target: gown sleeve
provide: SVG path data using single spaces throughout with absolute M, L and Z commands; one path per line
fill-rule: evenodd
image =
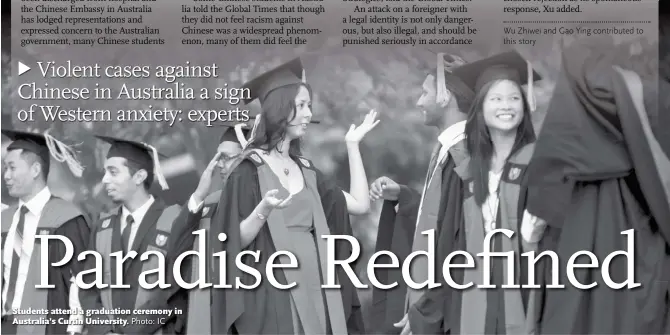
M 127 325 L 124 329 L 124 332 L 130 334 L 150 334 L 155 332 L 171 320 L 172 317 L 176 318 L 173 328 L 178 334 L 183 330 L 186 323 L 188 303 L 188 290 L 179 286 L 172 272 L 176 263 L 176 259 L 183 253 L 192 249 L 195 238 L 194 232 L 197 228 L 199 224 L 200 212 L 192 213 L 187 206 L 182 206 L 180 211 L 173 224 L 173 230 L 172 234 L 179 238 L 171 240 L 170 244 L 167 249 L 170 251 L 166 258 L 166 268 L 168 272 L 166 275 L 167 284 L 171 286 L 160 290 L 160 294 L 148 301 L 138 309 L 153 310 L 157 310 L 168 309 L 181 311 L 181 314 L 161 315 L 154 314 L 149 316 L 150 320 L 161 317 L 165 318 L 162 323 L 153 323 L 131 322 L 131 318 L 137 318 L 137 315 L 129 315 Z M 180 265 L 180 272 L 182 280 L 189 281 L 192 257 L 186 257 Z
M 464 197 L 463 182 L 454 169 L 456 165 L 455 160 L 450 155 L 443 169 L 442 179 L 441 197 L 438 215 L 436 252 L 435 263 L 436 269 L 442 269 L 442 265 L 450 254 L 457 250 L 465 250 L 463 201 Z M 407 312 L 412 332 L 416 334 L 428 334 L 447 333 L 455 327 L 454 320 L 451 320 L 452 306 L 460 306 L 460 298 L 457 290 L 451 288 L 439 271 L 437 271 L 438 282 L 442 286 L 427 290 L 423 295 Z M 454 282 L 463 283 L 463 271 L 459 269 L 451 269 L 451 275 Z M 456 264 L 459 258 L 451 260 L 452 264 Z
M 99 289 L 95 285 L 89 289 L 79 289 L 79 298 L 82 310 L 101 310 L 103 307 Z M 94 324 L 87 322 L 85 328 L 88 332 L 88 334 L 99 334 L 103 335 L 111 332 L 113 327 L 104 323 Z M 87 250 L 96 250 L 96 237 L 100 221 L 98 221 L 91 231 L 88 244 L 87 245 Z M 96 259 L 91 255 L 89 255 L 84 262 L 83 270 L 91 270 L 96 268 Z M 92 283 L 96 280 L 95 276 L 95 272 L 90 272 L 82 277 L 84 283 Z M 91 319 L 98 319 L 102 320 L 107 319 L 107 315 L 101 314 L 91 315 Z
M 338 235 L 345 235 L 354 236 L 351 226 L 349 214 L 347 208 L 346 199 L 342 190 L 333 179 L 326 176 L 319 170 L 315 168 L 317 183 L 317 188 L 321 198 L 321 202 L 324 212 L 331 234 Z M 365 330 L 358 292 L 349 278 L 340 266 L 337 270 L 338 277 L 342 286 L 342 298 L 347 320 L 347 327 L 349 334 L 364 334 Z M 338 259 L 347 259 L 352 253 L 351 245 L 347 241 L 337 240 L 335 246 L 335 251 Z M 358 259 L 350 265 L 355 269 L 357 268 Z
M 401 185 L 397 201 L 383 200 L 381 213 L 379 217 L 374 253 L 385 251 L 391 252 L 402 262 L 411 252 L 413 239 L 421 196 L 417 191 L 405 185 Z M 395 287 L 385 290 L 372 287 L 372 303 L 370 315 L 381 322 L 375 322 L 372 331 L 384 333 L 397 331 L 393 324 L 399 321 L 404 314 L 405 300 L 407 286 L 402 276 L 401 268 L 380 268 L 375 270 L 375 275 L 378 281 L 385 284 L 398 283 Z M 378 264 L 390 264 L 390 260 L 387 256 L 377 259 Z
M 71 281 L 69 280 L 83 269 L 84 262 L 77 260 L 78 255 L 88 249 L 87 246 L 90 232 L 88 223 L 84 216 L 78 216 L 66 222 L 54 231 L 54 235 L 59 235 L 68 238 L 72 244 L 73 248 L 73 255 L 71 260 L 63 266 L 59 267 L 52 267 L 49 272 L 49 282 L 56 286 L 54 289 L 50 289 L 48 293 L 48 309 L 70 309 L 70 298 L 69 296 Z M 63 243 L 58 242 L 54 242 L 49 244 L 49 259 L 51 263 L 63 259 L 66 254 L 66 249 Z M 47 334 L 62 334 L 66 332 L 67 325 L 62 325 L 57 323 L 47 325 Z M 52 315 L 51 318 L 66 318 L 69 316 L 61 314 L 62 315 Z
M 249 216 L 256 206 L 262 199 L 259 186 L 257 170 L 254 164 L 247 160 L 243 160 L 231 173 L 223 187 L 217 209 L 212 218 L 211 233 L 209 237 L 209 243 L 213 253 L 225 252 L 225 257 L 216 258 L 213 268 L 212 279 L 215 286 L 220 283 L 234 284 L 237 277 L 244 277 L 240 270 L 234 265 L 237 254 L 243 251 L 240 238 L 240 223 Z M 212 318 L 212 334 L 228 334 L 232 329 L 234 323 L 250 305 L 245 307 L 244 290 L 228 289 L 212 289 L 211 313 L 217 317 Z M 225 270 L 226 278 L 220 278 L 221 269 L 219 269 L 221 264 L 228 264 Z M 219 241 L 218 236 L 222 233 L 226 234 L 227 239 L 223 242 Z M 256 249 L 254 240 L 246 249 Z

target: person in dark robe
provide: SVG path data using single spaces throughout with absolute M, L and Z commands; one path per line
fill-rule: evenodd
M 174 311 L 185 313 L 188 300 L 188 291 L 174 284 L 172 268 L 164 269 L 167 283 L 173 285 L 168 289 L 160 287 L 145 288 L 146 284 L 150 285 L 159 281 L 158 273 L 143 276 L 139 274 L 159 268 L 159 258 L 152 254 L 148 260 L 141 260 L 139 256 L 148 251 L 158 252 L 164 256 L 166 264 L 171 264 L 181 251 L 179 247 L 179 236 L 192 233 L 176 219 L 180 211 L 180 205 L 167 206 L 148 192 L 155 177 L 163 189 L 168 188 L 159 165 L 159 154 L 155 148 L 147 144 L 106 136 L 95 135 L 99 139 L 111 144 L 105 163 L 105 172 L 102 181 L 108 194 L 119 206 L 107 213 L 102 214 L 95 225 L 88 247 L 103 257 L 103 284 L 127 285 L 123 287 L 89 288 L 79 287 L 80 304 L 85 312 L 104 310 L 109 314 L 95 314 L 86 319 L 85 327 L 89 334 L 168 334 L 183 333 L 186 314 L 178 314 Z M 88 256 L 80 278 L 85 285 L 95 282 L 96 269 L 95 258 Z M 124 257 L 131 251 L 137 252 L 137 258 L 125 260 L 120 268 L 115 265 L 116 261 L 110 254 L 120 251 Z M 153 310 L 164 311 L 157 314 L 141 314 L 132 311 Z M 114 313 L 115 309 L 131 311 L 128 313 Z M 120 284 L 116 278 L 119 274 L 123 280 Z
M 439 233 L 454 219 L 446 216 L 445 207 L 448 201 L 452 201 L 461 188 L 461 181 L 455 173 L 453 160 L 448 154 L 450 148 L 464 139 L 466 113 L 473 98 L 473 91 L 460 78 L 452 74 L 452 70 L 458 66 L 465 64 L 464 60 L 455 55 L 437 53 L 437 69 L 432 69 L 426 76 L 422 86 L 424 92 L 417 102 L 417 107 L 422 109 L 425 125 L 439 129 L 438 141 L 432 153 L 425 185 L 421 194 L 405 185 L 400 185 L 390 178 L 384 176 L 377 179 L 371 184 L 370 193 L 373 201 L 384 199 L 377 236 L 375 252 L 383 250 L 391 251 L 402 261 L 413 251 L 427 251 L 428 238 L 420 233 L 434 228 Z M 382 322 L 375 322 L 377 333 L 396 334 L 401 331 L 394 325 L 402 319 L 399 325 L 404 326 L 407 320 L 404 316 L 408 310 L 421 296 L 423 290 L 414 290 L 408 287 L 403 278 L 400 267 L 376 270 L 376 277 L 381 283 L 388 284 L 398 282 L 397 286 L 391 289 L 373 288 L 373 302 L 371 315 L 377 320 L 382 319 Z M 428 278 L 426 260 L 420 257 L 413 260 L 412 279 L 419 284 Z
M 42 134 L 2 129 L 2 133 L 11 140 L 4 162 L 4 179 L 10 196 L 18 198 L 18 203 L 2 211 L 2 328 L 3 334 L 66 334 L 68 325 L 57 321 L 62 318 L 67 319 L 70 308 L 69 297 L 71 278 L 83 268 L 83 262 L 77 260 L 77 255 L 86 250 L 90 232 L 88 218 L 80 208 L 68 201 L 53 195 L 46 183 L 51 166 L 50 157 L 67 164 L 74 176 L 81 177 L 82 169 L 73 150 L 47 133 Z M 40 235 L 54 235 L 69 239 L 73 250 L 67 250 L 64 242 L 54 239 L 46 240 L 35 237 Z M 47 289 L 35 289 L 41 283 L 42 271 L 48 271 L 48 284 L 54 287 Z M 43 248 L 48 248 L 49 269 L 41 269 Z M 40 310 L 47 309 L 49 313 L 40 315 L 25 313 L 30 309 Z M 48 320 L 43 324 L 25 324 L 25 320 Z M 68 251 L 74 255 L 68 260 L 64 259 Z M 62 261 L 66 261 L 57 267 L 51 265 Z M 59 308 L 63 312 L 51 314 Z
M 212 314 L 218 316 L 213 320 L 212 334 L 334 334 L 365 333 L 357 293 L 343 267 L 336 267 L 337 289 L 328 289 L 320 287 L 328 283 L 326 257 L 326 240 L 323 235 L 352 235 L 348 214 L 365 214 L 369 208 L 369 197 L 366 178 L 358 145 L 364 136 L 377 124 L 374 112 L 370 112 L 359 127 L 352 125 L 345 137 L 349 155 L 351 175 L 351 193 L 344 191 L 326 177 L 308 160 L 300 155 L 300 140 L 304 135 L 312 117 L 311 104 L 311 89 L 300 77 L 304 75 L 301 61 L 298 57 L 246 83 L 243 87 L 251 93 L 247 103 L 259 98 L 263 111 L 255 121 L 243 158 L 232 171 L 225 183 L 211 226 L 211 243 L 213 250 L 227 252 L 215 264 L 215 285 L 212 291 Z M 265 271 L 269 257 L 278 250 L 289 252 L 295 256 L 298 267 L 274 270 L 275 282 L 271 282 Z M 259 251 L 258 258 L 246 256 L 240 261 L 257 271 L 262 281 L 255 287 L 256 279 L 249 273 L 240 271 L 234 260 L 241 251 Z M 335 245 L 335 260 L 347 260 L 352 254 L 351 242 L 339 240 Z M 274 264 L 287 263 L 288 258 L 284 255 L 275 260 Z M 222 285 L 237 285 L 236 277 L 245 287 L 222 288 Z M 277 286 L 297 283 L 290 289 L 282 289 Z M 219 267 L 225 265 L 225 276 L 219 276 Z
M 446 282 L 441 271 L 443 264 L 454 251 L 465 251 L 473 256 L 482 251 L 485 234 L 502 227 L 515 233 L 511 239 L 498 238 L 490 251 L 516 251 L 515 269 L 519 269 L 519 255 L 526 242 L 517 238 L 523 226 L 518 218 L 524 217 L 528 225 L 539 220 L 524 212 L 525 189 L 524 178 L 525 165 L 532 154 L 532 142 L 535 138 L 529 113 L 535 108 L 532 94 L 526 95 L 521 88 L 526 83 L 532 93 L 532 83 L 541 78 L 517 52 L 511 51 L 457 67 L 451 72 L 476 93 L 469 110 L 464 139 L 448 149 L 452 164 L 446 178 L 450 183 L 442 192 L 443 200 L 438 213 L 443 219 L 438 227 L 435 261 L 439 287 L 427 290 L 409 309 L 407 316 L 397 325 L 403 328 L 401 333 L 429 334 L 448 333 L 455 334 L 484 333 L 489 334 L 506 333 L 505 322 L 509 323 L 511 332 L 521 332 L 525 327 L 525 306 L 528 294 L 524 292 L 506 293 L 509 289 L 500 288 L 506 281 L 504 262 L 494 259 L 490 281 L 497 289 L 472 288 L 464 291 L 455 286 L 467 283 L 482 284 L 481 264 L 474 270 L 450 269 L 451 282 Z M 515 276 L 515 280 L 524 280 L 525 269 L 521 267 L 520 275 Z M 462 257 L 456 257 L 449 262 L 459 264 L 466 260 Z M 480 263 L 480 258 L 472 261 Z
M 243 145 L 247 145 L 249 139 L 249 134 L 256 116 L 245 122 L 227 121 L 220 124 L 224 127 L 215 156 L 203 172 L 197 187 L 189 199 L 187 206 L 188 213 L 184 213 L 179 219 L 188 220 L 187 225 L 197 225 L 196 230 L 204 229 L 205 237 L 209 235 L 212 218 L 216 212 L 218 202 L 221 196 L 221 189 L 209 193 L 213 186 L 213 173 L 217 166 L 223 184 L 235 163 L 242 153 Z M 196 287 L 189 290 L 189 311 L 187 325 L 187 333 L 198 334 L 211 334 L 211 322 L 216 318 L 211 315 L 211 287 L 201 289 Z M 188 268 L 189 282 L 196 283 L 201 279 L 199 267 L 200 259 L 191 259 L 187 266 L 182 265 L 182 269 Z M 200 241 L 194 234 L 182 237 L 185 239 L 181 243 L 184 247 L 189 246 L 188 250 L 200 251 Z M 211 283 L 211 262 L 205 262 L 206 267 L 204 280 Z M 211 254 L 211 249 L 207 249 L 206 243 L 203 254 L 207 255 Z M 310 123 L 319 123 L 314 118 Z
M 188 221 L 187 225 L 196 225 L 195 230 L 204 230 L 205 234 L 198 238 L 193 234 L 183 237 L 183 245 L 191 250 L 207 255 L 211 255 L 211 248 L 207 248 L 206 242 L 202 251 L 200 238 L 205 241 L 210 232 L 211 220 L 217 208 L 221 193 L 220 189 L 210 193 L 212 187 L 215 168 L 218 167 L 221 180 L 225 181 L 231 167 L 242 152 L 242 143 L 246 144 L 249 131 L 251 127 L 245 122 L 236 123 L 226 122 L 217 148 L 217 152 L 201 175 L 198 185 L 190 197 L 186 207 L 188 212 L 178 218 Z M 211 313 L 211 286 L 203 288 L 194 287 L 189 290 L 189 311 L 186 325 L 187 333 L 196 334 L 212 334 L 211 328 L 212 322 L 215 318 Z M 204 259 L 194 258 L 188 260 L 187 267 L 182 262 L 182 269 L 186 268 L 189 283 L 198 284 L 202 281 L 211 283 L 212 261 L 208 262 Z M 200 262 L 204 262 L 205 268 L 204 278 L 201 278 Z
M 465 146 L 452 148 L 456 164 L 455 170 L 464 182 L 463 220 L 455 235 L 462 239 L 463 250 L 472 257 L 472 265 L 458 271 L 458 277 L 451 285 L 457 290 L 450 297 L 447 318 L 450 334 L 524 334 L 528 331 L 526 319 L 529 293 L 520 287 L 504 287 L 504 285 L 525 285 L 528 281 L 527 260 L 520 254 L 537 250 L 537 241 L 532 239 L 533 227 L 541 227 L 543 223 L 539 218 L 529 215 L 525 208 L 527 185 L 523 180 L 534 149 L 535 134 L 530 113 L 535 109 L 532 88 L 535 81 L 542 79 L 516 51 L 509 51 L 467 65 L 455 70 L 474 90 L 476 95 L 468 116 Z M 491 258 L 490 270 L 487 274 L 484 261 L 478 254 L 486 251 L 512 254 L 511 258 Z M 528 84 L 528 95 L 523 90 L 523 84 Z M 459 285 L 473 285 L 469 289 Z
M 641 81 L 635 73 L 613 66 L 611 51 L 588 40 L 571 45 L 562 52 L 562 70 L 556 86 L 528 173 L 529 184 L 528 211 L 547 221 L 538 249 L 556 252 L 559 264 L 549 264 L 549 258 L 544 258 L 543 289 L 537 294 L 534 324 L 538 334 L 669 334 L 670 232 L 670 207 L 663 180 L 667 178 L 667 169 L 659 169 L 660 147 L 650 129 L 646 114 Z M 599 260 L 595 265 L 575 270 L 575 281 L 570 282 L 566 276 L 566 263 L 577 251 L 589 251 Z M 619 254 L 610 261 L 608 272 L 614 285 L 627 284 L 619 288 L 610 287 L 604 280 L 601 267 L 606 257 L 617 251 L 627 251 L 627 258 Z M 548 289 L 553 274 L 565 288 Z M 584 265 L 586 257 L 579 257 L 574 263 Z M 576 282 L 594 287 L 579 289 Z M 628 242 L 633 237 L 634 246 Z

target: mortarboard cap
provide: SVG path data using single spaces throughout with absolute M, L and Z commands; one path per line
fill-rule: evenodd
M 244 100 L 245 104 L 248 104 L 257 99 L 262 103 L 270 92 L 278 88 L 289 85 L 299 84 L 305 82 L 304 77 L 304 69 L 300 58 L 295 58 L 260 75 L 249 81 L 242 86 L 242 89 L 249 89 L 250 93 L 249 98 Z
M 530 63 L 523 58 L 517 51 L 510 51 L 498 54 L 490 57 L 455 68 L 452 72 L 458 76 L 475 92 L 479 92 L 483 86 L 491 81 L 505 79 L 514 81 L 521 86 L 528 85 L 528 101 L 532 111 L 535 109 L 535 100 L 533 94 L 533 82 L 537 81 L 542 79 L 541 75 L 534 70 Z
M 252 127 L 255 118 L 255 114 L 253 111 L 249 111 L 251 114 L 247 120 L 239 119 L 232 119 L 223 121 L 217 124 L 224 128 L 220 138 L 219 143 L 226 141 L 237 142 L 244 146 L 246 142 Z
M 236 142 L 240 143 L 244 148 L 250 139 L 251 141 L 250 134 L 252 129 L 256 121 L 258 115 L 251 115 L 247 121 L 235 120 L 228 120 L 220 123 L 221 126 L 225 127 L 225 128 L 220 138 L 219 143 L 226 141 Z M 312 118 L 310 122 L 316 124 L 320 123 L 320 121 L 316 119 Z
M 29 151 L 37 155 L 43 160 L 47 162 L 50 160 L 50 153 L 46 143 L 46 139 L 42 134 L 2 129 L 2 134 L 9 138 L 13 142 L 8 146 L 7 150 L 23 149 L 24 150 Z
M 144 169 L 155 177 L 163 190 L 167 190 L 169 188 L 160 168 L 159 154 L 154 147 L 145 143 L 107 136 L 94 135 L 99 139 L 112 145 L 111 146 L 107 154 L 107 158 L 118 157 L 124 158 L 129 161 L 139 165 L 141 169 Z
M 59 162 L 65 162 L 68 166 L 71 172 L 77 177 L 81 177 L 83 172 L 83 168 L 76 158 L 76 154 L 73 149 L 48 134 L 48 131 L 42 134 L 30 132 L 2 129 L 1 133 L 13 141 L 6 149 L 8 150 L 22 149 L 33 153 L 39 156 L 44 163 L 48 166 L 52 157 Z
M 453 73 L 455 69 L 466 64 L 465 60 L 454 54 L 428 49 L 433 54 L 437 57 L 435 65 L 427 75 L 435 74 L 436 86 L 436 103 L 441 104 L 446 104 L 450 99 L 452 94 L 457 96 L 466 106 L 458 106 L 464 109 L 469 109 L 469 104 L 474 97 L 474 92 L 469 86 L 465 84 L 461 78 Z

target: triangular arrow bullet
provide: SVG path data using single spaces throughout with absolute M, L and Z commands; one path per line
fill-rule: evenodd
M 18 64 L 18 74 L 19 76 L 30 70 L 31 68 L 23 63 L 19 61 Z

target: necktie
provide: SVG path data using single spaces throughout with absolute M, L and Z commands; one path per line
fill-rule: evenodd
M 128 252 L 130 248 L 130 234 L 132 230 L 132 225 L 134 224 L 134 220 L 131 214 L 126 217 L 126 226 L 122 234 L 122 245 L 124 249 L 124 251 Z
M 7 285 L 9 285 L 7 295 L 7 299 L 5 303 L 5 310 L 11 312 L 14 296 L 15 298 L 15 291 L 17 283 L 18 273 L 22 249 L 24 228 L 25 224 L 25 215 L 27 214 L 28 210 L 26 206 L 21 206 L 19 220 L 16 229 L 14 245 L 14 251 L 12 255 L 12 260 L 9 279 Z

